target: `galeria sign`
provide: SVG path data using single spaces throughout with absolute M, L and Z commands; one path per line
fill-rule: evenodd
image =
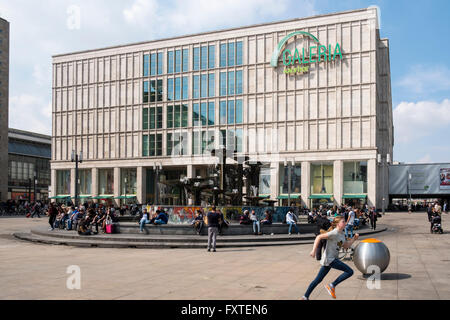
M 309 71 L 309 64 L 324 61 L 334 61 L 338 55 L 341 60 L 342 58 L 341 46 L 337 42 L 333 47 L 330 43 L 329 46 L 321 45 L 318 39 L 310 33 L 302 31 L 299 31 L 291 33 L 281 40 L 272 54 L 271 63 L 271 67 L 277 67 L 280 53 L 284 46 L 291 37 L 298 35 L 303 35 L 311 38 L 318 45 L 310 46 L 307 51 L 303 47 L 300 52 L 296 47 L 293 54 L 290 49 L 285 49 L 282 54 L 283 65 L 285 66 L 284 73 L 292 75 L 295 74 L 302 74 Z

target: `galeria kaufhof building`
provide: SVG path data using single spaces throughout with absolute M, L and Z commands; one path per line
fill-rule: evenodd
M 53 56 L 53 86 L 51 196 L 59 198 L 75 195 L 75 163 L 71 161 L 72 151 L 83 154 L 79 169 L 79 196 L 101 199 L 109 198 L 119 202 L 121 198 L 135 196 L 138 203 L 154 202 L 156 175 L 163 182 L 188 177 L 206 176 L 208 168 L 218 160 L 209 151 L 222 145 L 263 164 L 260 176 L 259 194 L 282 200 L 288 197 L 288 166 L 292 166 L 290 198 L 308 207 L 322 203 L 366 202 L 380 209 L 388 195 L 388 162 L 392 159 L 393 133 L 388 39 L 380 39 L 377 9 L 364 9 L 178 37 Z M 178 191 L 160 198 L 161 204 L 181 205 Z

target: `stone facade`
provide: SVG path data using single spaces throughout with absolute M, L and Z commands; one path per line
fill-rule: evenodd
M 122 168 L 137 168 L 137 202 L 146 202 L 147 170 L 160 163 L 165 168 L 186 168 L 188 178 L 201 172 L 205 166 L 216 161 L 213 157 L 193 155 L 192 134 L 198 130 L 215 131 L 215 147 L 220 146 L 220 130 L 242 130 L 242 153 L 267 164 L 270 169 L 270 194 L 273 199 L 280 195 L 280 173 L 286 161 L 301 165 L 301 202 L 308 206 L 311 193 L 311 164 L 323 163 L 333 166 L 333 193 L 335 203 L 340 204 L 344 194 L 343 169 L 347 161 L 367 161 L 367 188 L 365 192 L 368 204 L 380 207 L 380 197 L 388 194 L 388 184 L 386 159 L 392 159 L 393 133 L 388 40 L 379 38 L 377 9 L 371 8 L 345 12 L 180 37 L 54 56 L 53 65 L 52 191 L 55 190 L 57 170 L 72 170 L 71 183 L 74 187 L 74 164 L 70 162 L 72 150 L 82 151 L 84 160 L 80 168 L 93 169 L 92 196 L 98 196 L 98 168 L 114 168 L 114 196 L 121 195 L 120 172 Z M 279 41 L 294 31 L 303 31 L 313 35 L 325 46 L 339 43 L 342 50 L 342 59 L 309 64 L 309 72 L 297 75 L 285 75 L 281 55 L 276 69 L 270 65 L 271 56 Z M 184 102 L 188 107 L 188 126 L 175 130 L 167 128 L 167 107 L 174 104 L 167 96 L 167 79 L 185 75 L 188 79 L 189 94 Z M 219 112 L 220 101 L 240 98 L 243 106 L 242 123 L 222 124 Z M 221 44 L 237 42 L 242 42 L 242 66 L 219 67 Z M 193 71 L 193 49 L 203 46 L 215 45 L 215 67 L 204 71 Z M 198 128 L 193 122 L 193 104 L 202 101 L 215 103 L 214 125 Z M 189 71 L 176 74 L 167 74 L 167 52 L 189 48 Z M 199 100 L 193 97 L 193 76 L 214 73 L 214 96 Z M 221 72 L 242 71 L 242 93 L 221 96 L 220 80 Z M 143 103 L 143 81 L 153 79 L 163 79 L 162 102 Z M 167 132 L 187 133 L 186 152 L 180 156 L 173 157 L 167 154 Z M 154 130 L 143 130 L 143 107 L 162 106 L 162 128 Z M 143 77 L 144 54 L 163 53 L 163 75 Z M 152 133 L 162 133 L 162 156 L 143 156 L 143 136 Z M 314 44 L 305 37 L 297 36 L 291 38 L 284 46 L 292 51 Z
M 8 121 L 9 97 L 9 22 L 1 18 L 0 19 L 0 151 L 0 201 L 6 201 L 8 198 Z

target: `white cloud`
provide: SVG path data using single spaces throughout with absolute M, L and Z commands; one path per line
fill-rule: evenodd
M 447 91 L 450 87 L 450 70 L 445 66 L 433 66 L 433 67 L 422 65 L 414 65 L 410 70 L 402 79 L 397 82 L 398 85 L 415 94 L 432 93 L 443 91 Z
M 393 115 L 395 139 L 396 142 L 410 142 L 422 137 L 431 135 L 438 130 L 444 127 L 448 127 L 450 124 L 450 99 L 446 99 L 441 102 L 442 103 L 430 101 L 420 101 L 415 103 L 409 102 L 401 102 L 393 111 Z
M 27 94 L 22 94 L 18 96 L 11 96 L 9 101 L 10 105 L 10 111 L 14 109 L 14 112 L 10 112 L 9 117 L 9 127 L 19 129 L 51 135 L 51 120 L 52 106 L 50 101 L 38 96 Z
M 418 163 L 432 163 L 433 161 L 433 160 L 430 154 L 427 154 L 425 155 L 416 161 Z
M 136 25 L 143 27 L 147 26 L 150 24 L 154 24 L 156 17 L 157 19 L 158 3 L 154 0 L 135 0 L 131 8 L 123 10 L 123 14 L 126 21 L 131 24 Z

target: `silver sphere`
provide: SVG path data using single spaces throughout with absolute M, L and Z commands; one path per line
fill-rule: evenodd
M 378 266 L 380 274 L 387 269 L 390 261 L 390 254 L 389 250 L 385 244 L 379 240 L 375 239 L 367 239 L 360 242 L 356 247 L 354 251 L 353 260 L 356 267 L 363 275 L 372 274 L 377 271 L 376 268 Z

